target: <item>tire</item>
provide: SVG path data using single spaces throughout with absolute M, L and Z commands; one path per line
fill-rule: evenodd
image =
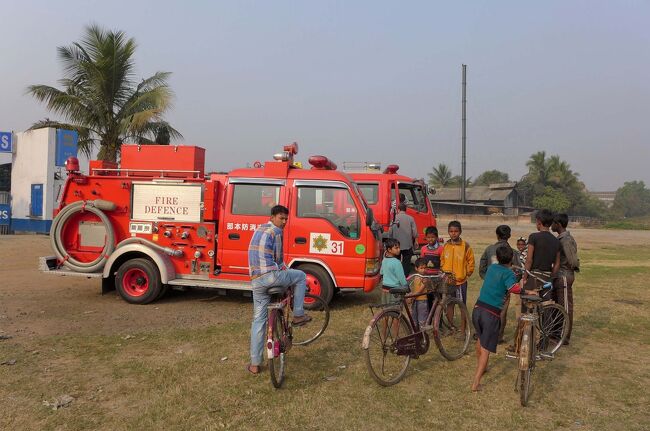
M 271 381 L 275 388 L 281 388 L 285 378 L 286 353 L 286 349 L 282 342 L 282 336 L 284 325 L 284 320 L 282 314 L 275 311 L 273 319 L 272 336 L 273 344 L 279 346 L 279 356 L 273 358 L 269 358 L 269 369 Z
M 525 407 L 528 402 L 530 391 L 532 370 L 534 369 L 535 363 L 535 353 L 532 326 L 530 325 L 531 324 L 524 326 L 519 353 L 519 387 L 520 401 L 521 405 Z
M 329 308 L 322 298 L 308 293 L 305 296 L 305 302 L 309 302 L 311 305 L 310 310 L 308 314 L 313 320 L 304 325 L 292 327 L 292 345 L 308 345 L 320 337 L 324 332 L 328 325 L 330 316 Z
M 539 318 L 538 323 L 539 333 L 538 352 L 551 355 L 557 352 L 563 344 L 567 337 L 570 323 L 568 315 L 563 307 L 558 304 L 549 304 L 542 307 L 539 312 Z
M 121 297 L 127 302 L 135 304 L 147 304 L 157 299 L 163 290 L 159 270 L 151 260 L 142 258 L 128 260 L 119 267 L 116 275 L 115 282 L 116 289 Z
M 296 268 L 306 273 L 307 279 L 307 284 L 308 292 L 314 295 L 320 296 L 324 300 L 326 304 L 329 304 L 334 294 L 334 284 L 327 271 L 320 266 L 315 264 L 301 264 Z M 311 309 L 312 305 L 306 301 L 305 306 L 306 309 Z
M 527 407 L 530 389 L 531 374 L 532 372 L 531 368 L 526 370 L 519 371 L 519 381 L 520 385 L 519 389 L 520 395 L 520 402 L 523 407 Z
M 412 329 L 409 322 L 399 312 L 392 310 L 380 313 L 373 321 L 371 325 L 366 331 L 370 331 L 368 347 L 364 349 L 365 361 L 370 374 L 381 386 L 390 386 L 399 382 L 405 374 L 411 359 L 410 355 L 397 355 L 395 347 L 395 339 L 412 334 Z M 395 326 L 397 329 L 397 333 L 393 334 Z
M 462 357 L 467 351 L 469 347 L 471 335 L 471 325 L 468 312 L 464 303 L 459 299 L 452 297 L 448 297 L 437 306 L 434 316 L 434 329 L 433 334 L 435 343 L 443 357 L 450 361 L 456 360 Z M 449 307 L 453 312 L 452 321 L 449 320 L 450 316 Z

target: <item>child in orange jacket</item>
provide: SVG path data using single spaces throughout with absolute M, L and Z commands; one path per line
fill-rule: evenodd
M 466 304 L 467 294 L 467 279 L 473 274 L 475 264 L 473 251 L 469 244 L 460 237 L 462 230 L 461 223 L 455 220 L 448 223 L 448 232 L 450 239 L 445 243 L 441 258 L 441 271 L 454 274 L 456 285 L 456 296 Z

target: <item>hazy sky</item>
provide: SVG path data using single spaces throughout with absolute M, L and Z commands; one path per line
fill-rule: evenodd
M 23 92 L 29 84 L 55 84 L 62 75 L 55 48 L 80 39 L 84 26 L 92 22 L 125 32 L 137 40 L 136 64 L 140 78 L 160 70 L 174 72 L 170 81 L 177 99 L 167 118 L 185 137 L 183 142 L 207 148 L 207 169 L 229 170 L 257 160 L 267 160 L 285 144 L 298 140 L 301 149 L 297 159 L 305 161 L 309 155 L 324 154 L 341 165 L 345 161 L 376 161 L 399 164 L 404 174 L 421 178 L 441 161 L 448 164 L 454 173 L 461 173 L 461 64 L 468 64 L 468 118 L 467 171 L 473 177 L 488 169 L 504 170 L 517 180 L 526 172 L 525 162 L 536 150 L 561 155 L 592 190 L 614 190 L 626 181 L 640 179 L 650 186 L 650 1 L 439 2 L 334 1 L 182 2 L 160 1 L 2 1 L 0 96 L 0 130 L 22 131 L 50 113 Z

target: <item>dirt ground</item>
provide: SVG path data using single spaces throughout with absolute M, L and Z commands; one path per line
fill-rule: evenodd
M 650 326 L 647 289 L 650 231 L 572 229 L 584 259 L 577 297 L 575 339 L 557 361 L 539 367 L 532 408 L 520 409 L 513 388 L 514 366 L 497 356 L 486 379 L 488 388 L 482 397 L 468 392 L 474 365 L 474 353 L 450 363 L 433 351 L 413 364 L 404 382 L 389 389 L 377 386 L 368 375 L 358 343 L 370 316 L 367 305 L 379 295 L 352 294 L 334 298 L 328 335 L 309 348 L 292 350 L 290 376 L 282 392 L 272 389 L 267 375 L 252 377 L 245 372 L 252 307 L 250 299 L 235 291 L 220 297 L 210 290 L 173 291 L 160 301 L 144 306 L 127 304 L 113 291 L 102 296 L 99 279 L 55 276 L 38 271 L 38 256 L 51 255 L 49 237 L 40 235 L 0 236 L 0 334 L 13 338 L 0 341 L 0 363 L 10 359 L 17 362 L 0 366 L 0 429 L 112 430 L 121 429 L 259 429 L 271 423 L 282 429 L 334 429 L 346 424 L 349 429 L 399 429 L 405 421 L 414 428 L 448 428 L 484 430 L 486 421 L 507 429 L 558 429 L 577 430 L 618 429 L 649 430 L 647 392 L 650 376 L 647 362 Z M 494 226 L 466 226 L 462 236 L 472 244 L 477 260 L 485 246 L 495 241 Z M 45 405 L 63 394 L 74 397 L 71 406 L 54 411 Z M 429 405 L 434 399 L 438 414 L 420 415 L 416 404 Z M 477 276 L 472 278 L 468 304 L 473 303 L 481 283 Z M 514 226 L 513 239 L 531 233 L 532 226 Z M 616 349 L 607 347 L 615 339 Z M 316 422 L 312 413 L 320 412 Z

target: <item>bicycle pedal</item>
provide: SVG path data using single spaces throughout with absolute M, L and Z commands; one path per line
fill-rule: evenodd
M 506 352 L 505 354 L 505 358 L 508 359 L 517 359 L 519 358 L 518 355 L 513 352 Z

